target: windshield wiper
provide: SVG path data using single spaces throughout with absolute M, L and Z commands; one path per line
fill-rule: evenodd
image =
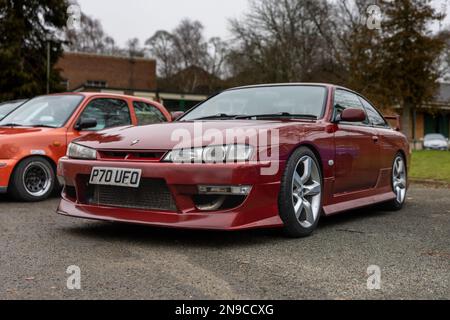
M 23 127 L 24 125 L 16 123 L 9 123 L 5 124 L 0 124 L 1 127 Z
M 29 126 L 34 128 L 36 127 L 51 128 L 57 128 L 57 127 L 49 125 L 43 124 L 34 124 Z
M 272 114 L 268 114 L 248 115 L 244 115 L 235 117 L 235 119 L 241 119 L 262 118 L 274 118 L 278 117 L 293 118 L 301 118 L 306 119 L 317 120 L 318 117 L 314 115 L 306 114 L 293 114 L 286 112 L 282 112 L 280 113 Z
M 220 113 L 222 114 L 218 114 L 210 116 L 203 117 L 195 119 L 192 120 L 194 121 L 200 120 L 217 119 L 230 118 L 234 118 L 237 116 L 235 115 L 231 115 Z

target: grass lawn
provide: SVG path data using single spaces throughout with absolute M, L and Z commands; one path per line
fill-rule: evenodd
M 414 179 L 426 179 L 442 181 L 450 183 L 450 152 L 440 151 L 414 151 L 412 155 L 412 161 L 411 168 L 410 177 Z

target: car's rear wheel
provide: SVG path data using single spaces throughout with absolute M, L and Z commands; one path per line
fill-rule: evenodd
M 407 174 L 406 163 L 403 155 L 399 153 L 395 157 L 392 170 L 391 181 L 392 189 L 397 198 L 387 203 L 387 209 L 395 211 L 402 209 L 406 201 L 407 187 Z
M 11 179 L 11 184 L 9 189 L 11 194 L 16 200 L 30 202 L 42 201 L 48 198 L 52 193 L 54 191 L 56 182 L 55 177 L 55 172 L 51 163 L 44 158 L 38 157 L 30 157 L 19 163 L 15 170 Z
M 322 207 L 322 173 L 317 159 L 315 155 L 309 148 L 301 147 L 292 155 L 287 164 L 285 172 L 282 179 L 279 200 L 279 214 L 284 223 L 284 230 L 287 235 L 293 237 L 302 237 L 309 236 L 316 228 L 320 218 Z

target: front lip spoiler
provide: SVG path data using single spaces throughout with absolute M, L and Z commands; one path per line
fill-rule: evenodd
M 0 187 L 0 194 L 7 193 L 7 191 L 8 187 Z

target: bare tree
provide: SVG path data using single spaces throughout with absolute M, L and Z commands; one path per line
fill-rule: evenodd
M 66 30 L 66 42 L 65 49 L 71 51 L 83 52 L 98 53 L 104 53 L 107 47 L 106 39 L 112 39 L 106 36 L 104 32 L 100 21 L 92 18 L 82 13 L 80 21 L 80 29 Z
M 177 62 L 174 45 L 174 42 L 172 34 L 168 32 L 163 30 L 159 30 L 150 38 L 144 43 L 149 49 L 150 53 L 153 57 L 157 59 L 158 73 L 161 77 L 166 78 L 174 74 L 177 70 Z
M 173 37 L 173 41 L 175 48 L 175 53 L 183 68 L 194 66 L 203 67 L 207 53 L 207 45 L 204 39 L 203 33 L 204 27 L 199 21 L 192 21 L 184 18 L 172 33 Z
M 243 76 L 254 74 L 248 80 L 268 82 L 266 81 L 298 81 L 309 80 L 313 75 L 314 70 L 321 64 L 321 58 L 325 53 L 323 44 L 324 40 L 319 34 L 318 25 L 323 26 L 320 22 L 326 18 L 324 8 L 328 3 L 324 0 L 306 0 L 302 1 L 294 0 L 251 0 L 250 5 L 250 10 L 243 19 L 235 19 L 230 21 L 231 29 L 235 39 L 235 46 L 229 61 L 233 64 L 232 69 Z M 253 70 L 260 70 L 255 74 Z
M 215 37 L 207 41 L 203 34 L 204 30 L 203 26 L 200 22 L 185 19 L 171 32 L 163 30 L 158 31 L 145 42 L 150 54 L 158 60 L 158 74 L 163 78 L 168 78 L 189 68 L 192 71 L 184 73 L 192 83 L 197 83 L 195 78 L 198 72 L 193 72 L 194 68 L 201 70 L 219 78 L 224 75 L 225 65 L 228 48 L 227 44 L 219 38 Z M 186 87 L 192 87 L 191 84 Z
M 140 57 L 144 57 L 145 55 L 144 49 L 140 47 L 140 42 L 138 38 L 132 38 L 127 41 L 127 46 L 125 50 L 130 58 Z

